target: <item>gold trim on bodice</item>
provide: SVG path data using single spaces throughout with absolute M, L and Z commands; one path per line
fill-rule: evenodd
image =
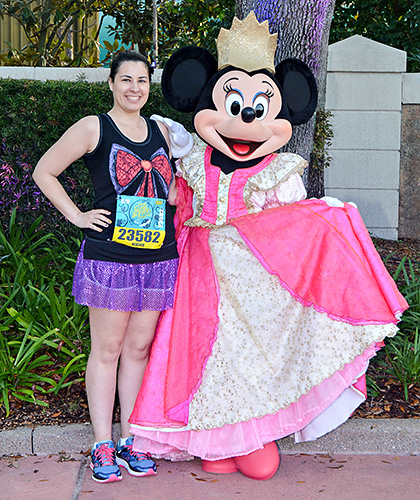
M 211 228 L 225 226 L 228 222 L 229 193 L 235 171 L 227 174 L 220 171 L 217 193 L 212 193 L 213 196 L 217 196 L 217 208 L 216 223 L 214 224 L 201 218 L 203 213 L 206 194 L 205 153 L 207 146 L 198 136 L 194 134 L 194 145 L 192 151 L 178 163 L 178 168 L 182 176 L 194 191 L 193 202 L 194 217 L 186 221 L 184 225 Z M 276 189 L 291 176 L 297 173 L 302 175 L 307 162 L 298 155 L 291 153 L 282 153 L 274 156 L 273 161 L 260 171 L 248 178 L 243 189 L 243 199 L 248 213 L 254 213 L 262 210 L 251 203 L 251 196 L 253 192 L 260 191 L 266 192 Z M 249 169 L 256 169 L 257 165 Z M 219 168 L 211 166 L 211 168 Z

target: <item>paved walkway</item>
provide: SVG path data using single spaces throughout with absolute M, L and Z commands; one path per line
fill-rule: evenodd
M 265 482 L 253 481 L 238 473 L 227 475 L 210 475 L 201 470 L 199 461 L 174 463 L 158 460 L 158 476 L 139 478 L 130 476 L 123 470 L 123 480 L 117 483 L 101 484 L 92 481 L 87 457 L 80 455 L 64 455 L 32 456 L 24 458 L 0 458 L 0 500 L 114 500 L 118 498 L 157 500 L 208 500 L 212 499 L 265 500 L 294 499 L 315 500 L 394 500 L 400 498 L 404 500 L 418 500 L 420 496 L 419 472 L 420 468 L 420 456 L 354 455 L 283 455 L 281 468 L 273 478 Z
M 420 420 L 365 420 L 355 419 L 349 421 L 338 429 L 313 443 L 296 445 L 288 438 L 280 441 L 283 452 L 281 466 L 275 477 L 263 482 L 250 480 L 239 473 L 227 475 L 212 475 L 201 471 L 200 461 L 172 463 L 162 460 L 158 461 L 158 476 L 139 478 L 130 476 L 123 470 L 123 481 L 111 484 L 98 484 L 91 480 L 87 450 L 90 444 L 91 426 L 81 425 L 0 431 L 0 500 L 112 500 L 125 497 L 152 500 L 210 500 L 214 499 L 267 500 L 293 499 L 312 500 L 391 500 L 420 500 Z M 61 444 L 61 450 L 57 451 L 57 443 Z

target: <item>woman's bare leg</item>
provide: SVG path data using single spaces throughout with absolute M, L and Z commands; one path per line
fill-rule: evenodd
M 113 409 L 115 397 L 117 367 L 131 313 L 104 309 L 98 309 L 89 307 L 91 338 L 91 350 L 88 361 L 86 373 L 86 388 L 90 415 L 95 437 L 95 441 L 110 440 L 111 438 Z
M 121 353 L 118 374 L 118 390 L 121 414 L 121 433 L 122 437 L 127 437 L 131 435 L 128 421 L 134 406 L 139 391 L 142 383 L 144 372 L 148 362 L 151 345 L 153 340 L 158 320 L 160 315 L 160 311 L 149 311 L 145 310 L 140 312 L 132 312 L 128 324 Z

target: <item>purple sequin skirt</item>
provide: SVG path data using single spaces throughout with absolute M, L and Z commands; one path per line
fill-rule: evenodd
M 161 311 L 173 308 L 174 290 L 178 266 L 178 259 L 142 264 L 129 264 L 87 259 L 83 258 L 83 243 L 76 262 L 74 274 L 72 293 L 76 303 L 93 307 L 122 311 L 133 311 L 152 310 Z

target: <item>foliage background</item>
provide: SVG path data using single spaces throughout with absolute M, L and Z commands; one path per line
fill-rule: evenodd
M 233 18 L 235 6 L 235 0 L 226 0 L 222 2 L 211 0 L 168 0 L 157 2 L 158 20 L 158 58 L 160 63 L 164 63 L 176 49 L 188 45 L 198 45 L 209 50 L 215 55 L 216 49 L 215 41 L 221 27 L 229 28 Z M 152 54 L 152 27 L 153 23 L 152 8 L 152 0 L 125 0 L 114 10 L 113 15 L 116 21 L 115 26 L 110 32 L 115 35 L 117 39 L 126 44 L 136 43 L 141 53 Z
M 10 47 L 0 54 L 0 63 L 8 65 L 79 66 L 93 66 L 102 64 L 94 54 L 99 44 L 100 13 L 113 16 L 117 22 L 108 32 L 117 38 L 116 44 L 107 46 L 109 53 L 106 59 L 124 43 L 132 46 L 136 45 L 144 54 L 151 54 L 153 42 L 153 17 L 152 0 L 41 0 L 0 0 L 0 19 L 10 16 L 23 27 L 29 38 L 28 44 L 24 47 Z M 348 0 L 344 1 L 336 0 L 330 34 L 330 44 L 357 34 L 408 52 L 408 71 L 420 71 L 420 0 Z M 159 60 L 162 65 L 174 50 L 188 44 L 196 44 L 215 52 L 214 40 L 220 28 L 230 26 L 235 11 L 243 2 L 232 0 L 219 1 L 207 0 L 156 0 L 158 17 L 158 48 Z M 73 40 L 74 46 L 72 51 L 65 35 L 70 28 L 74 28 Z M 284 0 L 278 3 L 279 10 L 289 3 Z
M 70 126 L 87 114 L 96 114 L 107 112 L 112 106 L 112 97 L 107 83 L 100 83 L 53 81 L 44 82 L 6 79 L 0 79 L 0 164 L 0 184 L 2 191 L 0 202 L 0 216 L 3 221 L 9 220 L 13 208 L 15 207 L 17 220 L 25 228 L 29 227 L 38 216 L 43 216 L 42 228 L 51 231 L 65 239 L 67 235 L 79 236 L 79 230 L 65 220 L 37 189 L 31 178 L 31 172 L 42 155 Z M 82 210 L 90 208 L 93 197 L 90 179 L 81 159 L 73 164 L 62 174 L 61 179 L 66 189 L 71 190 L 72 197 Z M 174 112 L 166 103 L 162 96 L 159 85 L 152 84 L 149 100 L 144 109 L 145 116 L 149 116 L 152 112 L 165 116 L 171 116 L 191 129 L 191 116 Z
M 40 192 L 31 177 L 33 169 L 44 152 L 74 123 L 87 114 L 96 114 L 108 111 L 112 105 L 112 97 L 107 83 L 52 81 L 47 82 L 5 79 L 0 79 L 0 186 L 2 194 L 0 201 L 0 414 L 8 414 L 14 399 L 44 404 L 42 394 L 58 391 L 73 383 L 83 380 L 89 348 L 88 309 L 74 303 L 71 293 L 73 269 L 82 234 L 80 230 L 66 221 Z M 90 177 L 81 159 L 70 166 L 60 177 L 64 187 L 71 192 L 72 198 L 82 210 L 90 207 L 93 197 Z M 161 94 L 159 85 L 152 84 L 149 100 L 144 112 L 147 117 L 152 111 L 165 116 L 170 115 L 190 128 L 191 120 L 189 115 L 176 114 L 169 109 Z
M 333 19 L 330 34 L 330 43 L 334 43 L 350 36 L 361 35 L 376 41 L 407 52 L 408 56 L 408 72 L 420 72 L 420 0 L 354 0 L 352 1 L 336 1 Z
M 103 14 L 114 17 L 115 22 L 108 30 L 109 34 L 116 37 L 116 44 L 104 43 L 108 53 L 103 61 L 108 61 L 114 52 L 120 50 L 124 43 L 147 55 L 153 55 L 153 0 L 0 0 L 0 21 L 7 16 L 15 20 L 23 29 L 27 37 L 27 42 L 24 47 L 10 46 L 0 54 L 0 63 L 7 65 L 40 66 L 97 66 L 104 62 L 98 60 L 99 41 Z M 155 0 L 157 11 L 158 58 L 162 64 L 175 49 L 190 44 L 196 44 L 215 52 L 215 39 L 221 27 L 230 27 L 235 7 L 235 0 L 225 0 L 221 2 L 210 0 Z

